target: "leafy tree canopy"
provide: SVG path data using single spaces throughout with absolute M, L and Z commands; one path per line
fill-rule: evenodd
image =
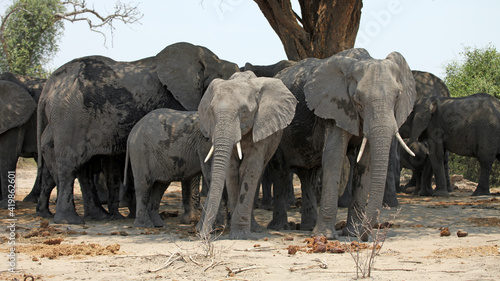
M 445 66 L 446 77 L 445 82 L 449 89 L 452 96 L 457 97 L 466 96 L 480 92 L 488 93 L 500 99 L 500 54 L 494 46 L 490 45 L 484 48 L 479 48 L 465 47 L 463 52 L 460 53 L 464 60 L 456 60 L 451 62 Z
M 87 7 L 85 0 L 14 0 L 1 17 L 0 34 L 1 51 L 0 56 L 0 72 L 9 71 L 16 74 L 37 77 L 48 76 L 49 71 L 43 67 L 54 57 L 58 50 L 58 44 L 64 29 L 64 21 L 74 22 L 83 21 L 87 23 L 91 31 L 101 33 L 106 40 L 106 36 L 99 28 L 108 27 L 113 31 L 113 21 L 117 20 L 129 24 L 138 22 L 142 16 L 136 6 L 116 2 L 114 13 L 103 15 L 92 8 Z

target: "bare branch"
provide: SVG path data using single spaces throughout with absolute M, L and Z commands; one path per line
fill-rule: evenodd
M 108 26 L 110 30 L 113 39 L 113 31 L 115 30 L 114 23 L 115 21 L 119 21 L 125 24 L 131 24 L 140 23 L 140 19 L 144 16 L 138 9 L 138 5 L 126 4 L 119 1 L 115 3 L 114 12 L 108 15 L 104 15 L 92 8 L 87 7 L 85 0 L 69 0 L 61 3 L 65 5 L 69 5 L 68 12 L 64 13 L 58 13 L 54 15 L 54 22 L 62 20 L 68 21 L 74 23 L 80 21 L 86 21 L 91 31 L 102 34 L 104 38 L 104 45 L 106 45 L 106 36 L 103 31 L 98 29 Z M 96 20 L 90 19 L 95 16 Z

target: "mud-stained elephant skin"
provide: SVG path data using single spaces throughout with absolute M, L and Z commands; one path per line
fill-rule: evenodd
M 15 173 L 17 161 L 19 157 L 30 158 L 37 158 L 36 125 L 36 107 L 44 84 L 46 80 L 19 76 L 6 72 L 0 75 L 0 199 L 0 208 L 8 208 L 9 182 L 9 173 Z M 40 191 L 38 182 L 36 179 L 31 194 L 25 198 L 25 201 L 36 202 Z
M 488 94 L 480 93 L 470 96 L 459 98 L 450 98 L 436 97 L 421 99 L 415 105 L 411 118 L 412 129 L 410 135 L 410 144 L 425 140 L 429 145 L 429 157 L 436 180 L 436 189 L 433 195 L 443 196 L 447 195 L 445 172 L 443 161 L 446 150 L 463 156 L 474 157 L 478 159 L 481 168 L 478 185 L 472 195 L 490 195 L 489 184 L 489 179 L 492 164 L 496 159 L 500 160 L 500 100 Z
M 197 227 L 200 233 L 204 237 L 210 236 L 212 231 L 215 218 L 221 202 L 224 184 L 227 188 L 229 205 L 231 216 L 229 239 L 245 239 L 252 238 L 251 231 L 258 227 L 252 217 L 255 194 L 265 167 L 277 148 L 282 135 L 283 129 L 289 125 L 294 115 L 297 102 L 295 98 L 279 79 L 258 77 L 251 71 L 246 71 L 241 73 L 236 73 L 228 80 L 216 79 L 210 85 L 202 99 L 199 106 L 200 122 L 200 128 L 203 134 L 210 139 L 213 147 L 207 157 L 212 159 L 210 189 L 203 209 L 202 218 Z
M 405 60 L 398 52 L 390 53 L 385 60 L 374 60 L 365 49 L 352 49 L 323 60 L 308 59 L 284 70 L 277 75 L 294 94 L 301 104 L 300 96 L 304 94 L 306 104 L 309 110 L 300 111 L 298 106 L 295 119 L 285 131 L 277 155 L 281 155 L 283 161 L 279 161 L 280 167 L 293 166 L 290 151 L 284 150 L 287 132 L 293 135 L 294 122 L 306 122 L 308 128 L 314 129 L 317 123 L 324 127 L 317 133 L 313 130 L 303 135 L 296 135 L 296 141 L 300 140 L 309 147 L 313 147 L 322 153 L 295 154 L 296 159 L 304 155 L 314 156 L 323 168 L 321 201 L 317 221 L 313 231 L 314 235 L 324 235 L 331 238 L 338 236 L 334 227 L 336 219 L 338 198 L 343 189 L 340 185 L 342 177 L 343 163 L 349 147 L 360 145 L 361 139 L 366 138 L 366 146 L 358 161 L 359 184 L 354 186 L 354 199 L 349 209 L 348 222 L 345 234 L 350 234 L 358 220 L 357 213 L 366 213 L 370 224 L 374 222 L 377 211 L 382 205 L 390 148 L 393 138 L 411 111 L 415 97 L 415 81 Z M 297 114 L 313 114 L 312 118 L 302 118 Z M 322 146 L 316 148 L 317 144 L 322 142 Z M 279 154 L 281 147 L 283 151 Z
M 41 143 L 48 144 L 53 143 L 53 147 L 42 147 L 38 150 L 53 154 L 54 164 L 47 164 L 51 169 L 49 173 L 53 174 L 58 188 L 58 198 L 54 222 L 61 223 L 79 224 L 84 222 L 75 211 L 73 199 L 73 183 L 76 176 L 90 159 L 95 155 L 110 156 L 125 154 L 127 137 L 134 124 L 149 112 L 158 108 L 170 108 L 182 110 L 196 109 L 201 96 L 213 79 L 218 77 L 227 78 L 235 72 L 239 71 L 237 65 L 220 59 L 208 49 L 187 43 L 177 43 L 167 47 L 155 56 L 132 62 L 118 62 L 106 57 L 96 56 L 75 59 L 56 70 L 46 82 L 38 107 L 38 121 L 37 137 Z M 118 208 L 109 212 L 119 217 Z M 119 189 L 112 186 L 113 191 Z M 82 193 L 90 194 L 89 190 Z
M 181 218 L 181 222 L 187 224 L 198 221 L 200 209 L 199 202 L 199 189 L 200 175 L 204 172 L 204 180 L 208 180 L 209 172 L 209 163 L 204 164 L 204 160 L 211 147 L 210 141 L 204 137 L 199 128 L 199 116 L 197 112 L 189 111 L 179 111 L 171 109 L 156 109 L 145 116 L 136 124 L 129 135 L 127 143 L 127 155 L 126 174 L 132 173 L 134 182 L 137 204 L 136 215 L 134 226 L 139 227 L 160 227 L 165 225 L 158 212 L 160 202 L 164 192 L 172 181 L 182 181 L 182 189 L 183 201 L 185 212 Z

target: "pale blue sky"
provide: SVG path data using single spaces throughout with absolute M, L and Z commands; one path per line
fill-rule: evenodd
M 54 69 L 76 57 L 91 55 L 106 55 L 116 60 L 129 61 L 155 55 L 168 45 L 177 42 L 184 41 L 208 47 L 221 58 L 242 65 L 246 62 L 257 64 L 272 64 L 286 57 L 281 43 L 253 0 L 204 0 L 201 6 L 201 0 L 165 0 L 159 1 L 145 0 L 140 2 L 139 8 L 144 15 L 140 24 L 129 27 L 117 23 L 112 46 L 110 35 L 106 49 L 102 36 L 89 31 L 85 23 L 67 24 L 64 36 L 60 45 L 60 51 L 55 58 L 52 65 Z M 471 2 L 466 0 L 364 0 L 361 21 L 356 47 L 364 47 L 376 58 L 383 58 L 392 51 L 398 51 L 404 55 L 412 69 L 429 71 L 444 78 L 444 64 L 458 57 L 464 46 L 484 47 L 491 42 L 495 47 L 500 48 L 500 0 L 480 0 Z M 97 10 L 112 10 L 115 0 L 99 0 L 94 3 Z

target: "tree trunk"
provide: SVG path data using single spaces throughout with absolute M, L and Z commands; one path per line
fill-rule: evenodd
M 292 9 L 290 0 L 254 0 L 258 5 L 264 15 L 282 42 L 288 59 L 298 61 L 309 57 L 320 58 L 325 58 L 347 49 L 353 48 L 359 27 L 361 15 L 362 0 L 299 0 L 302 17 L 299 17 Z

